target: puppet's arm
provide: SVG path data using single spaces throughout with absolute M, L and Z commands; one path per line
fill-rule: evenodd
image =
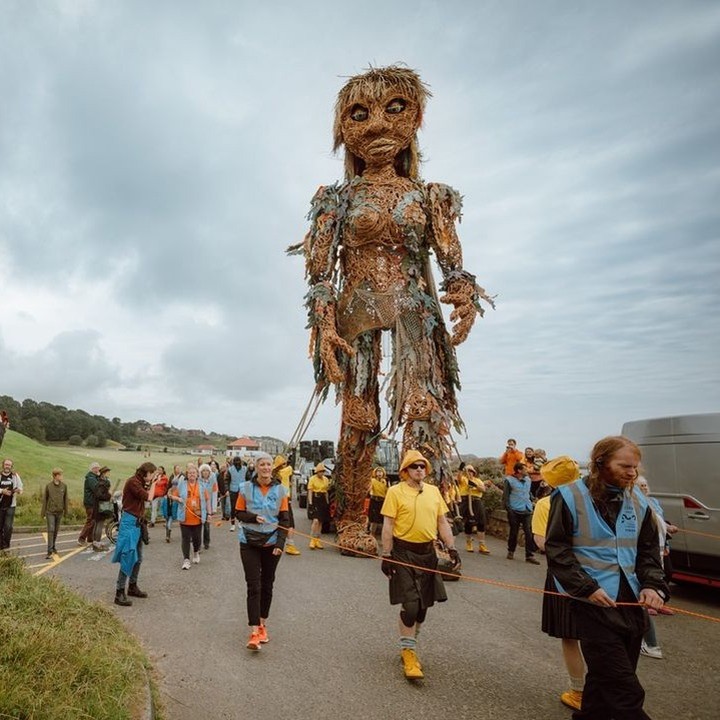
M 321 187 L 313 198 L 309 217 L 311 226 L 302 245 L 289 248 L 288 253 L 303 251 L 306 262 L 306 275 L 309 285 L 309 291 L 305 298 L 311 332 L 309 351 L 314 363 L 315 379 L 320 388 L 330 383 L 340 383 L 343 378 L 337 355 L 338 349 L 350 355 L 354 354 L 352 348 L 338 334 L 335 314 L 336 296 L 334 284 L 338 257 L 339 235 L 338 231 L 339 197 L 337 185 Z
M 453 305 L 454 309 L 449 317 L 454 324 L 452 332 L 452 345 L 458 345 L 466 339 L 478 314 L 483 315 L 484 310 L 480 303 L 481 299 L 494 307 L 493 299 L 476 282 L 476 277 L 462 268 L 462 251 L 455 227 L 455 222 L 460 220 L 462 205 L 461 195 L 447 185 L 431 183 L 427 186 L 431 225 L 431 240 L 443 277 L 441 302 Z

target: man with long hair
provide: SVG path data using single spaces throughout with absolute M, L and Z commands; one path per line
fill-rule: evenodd
M 634 486 L 642 453 L 635 443 L 621 435 L 601 439 L 592 450 L 589 476 L 559 487 L 551 502 L 545 545 L 549 569 L 559 590 L 577 599 L 570 602 L 587 668 L 581 709 L 573 713 L 574 720 L 649 720 L 643 708 L 645 694 L 636 674 L 642 639 L 647 626 L 647 608 L 660 609 L 669 595 L 660 558 L 657 532 L 652 513 L 645 498 Z

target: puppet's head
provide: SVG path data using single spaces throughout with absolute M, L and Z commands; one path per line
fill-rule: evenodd
M 431 94 L 416 72 L 410 69 L 394 65 L 383 68 L 371 68 L 365 73 L 351 77 L 339 93 L 335 108 L 334 135 L 334 150 L 345 146 L 345 168 L 346 180 L 361 175 L 368 164 L 375 163 L 392 162 L 399 176 L 418 178 L 420 158 L 417 137 L 417 132 L 421 125 L 426 101 Z

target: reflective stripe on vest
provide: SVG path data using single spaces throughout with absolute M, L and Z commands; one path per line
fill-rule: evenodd
M 585 482 L 581 479 L 573 483 L 558 488 L 571 514 L 573 521 L 573 552 L 583 568 L 611 598 L 617 599 L 620 586 L 620 570 L 624 574 L 635 596 L 639 596 L 640 586 L 635 570 L 637 555 L 637 541 L 644 516 L 648 506 L 644 497 L 638 490 L 624 490 L 622 506 L 619 511 L 614 532 L 596 509 Z M 556 580 L 559 590 L 563 589 Z

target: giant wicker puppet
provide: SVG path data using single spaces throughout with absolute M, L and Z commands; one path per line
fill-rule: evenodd
M 342 413 L 337 465 L 336 516 L 340 546 L 346 551 L 376 552 L 376 543 L 364 530 L 366 521 L 362 514 L 377 441 L 384 429 L 392 433 L 403 426 L 403 449 L 418 448 L 432 463 L 436 480 L 447 470 L 451 429 L 463 430 L 455 393 L 460 384 L 454 346 L 465 340 L 481 308 L 480 299 L 491 302 L 472 274 L 463 269 L 461 247 L 454 227 L 461 214 L 461 196 L 449 186 L 423 182 L 419 176 L 420 157 L 417 137 L 429 91 L 414 70 L 392 65 L 351 77 L 341 90 L 335 106 L 334 149 L 345 148 L 345 182 L 320 188 L 313 198 L 309 218 L 312 224 L 303 244 L 288 249 L 304 253 L 309 290 L 306 297 L 311 331 L 310 348 L 318 391 L 324 399 L 331 384 L 336 386 Z M 391 332 L 392 362 L 385 393 L 390 407 L 388 427 L 381 427 L 379 399 L 382 330 Z M 434 251 L 442 276 L 442 297 L 438 299 L 429 262 Z M 452 337 L 446 330 L 439 302 L 451 304 Z

